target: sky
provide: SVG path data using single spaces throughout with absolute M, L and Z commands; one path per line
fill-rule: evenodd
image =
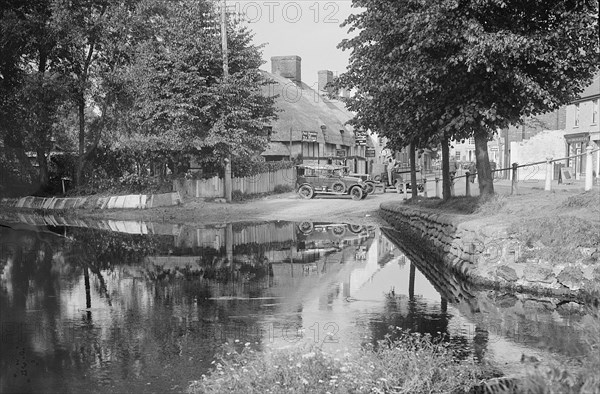
M 316 89 L 317 75 L 318 70 L 333 70 L 334 76 L 345 71 L 348 63 L 350 51 L 342 51 L 336 47 L 343 39 L 349 37 L 347 33 L 348 28 L 339 26 L 352 12 L 356 13 L 356 9 L 351 8 L 351 0 L 326 1 L 308 0 L 285 1 L 263 0 L 252 1 L 246 0 L 227 0 L 228 9 L 234 8 L 245 15 L 247 26 L 255 33 L 254 40 L 255 44 L 267 44 L 263 49 L 263 59 L 267 62 L 260 68 L 271 72 L 271 56 L 299 55 L 302 59 L 301 68 L 303 82 Z

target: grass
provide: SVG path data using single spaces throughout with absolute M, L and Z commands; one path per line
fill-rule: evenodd
M 240 353 L 229 347 L 215 363 L 215 369 L 200 380 L 192 383 L 188 391 L 192 393 L 274 393 L 283 392 L 306 393 L 363 393 L 367 392 L 382 393 L 454 393 L 464 392 L 479 382 L 485 371 L 473 360 L 458 360 L 445 343 L 417 334 L 404 333 L 398 340 L 380 341 L 379 346 L 361 349 L 355 354 L 345 354 L 338 358 L 324 352 L 317 347 L 276 350 L 269 353 L 254 352 L 248 345 Z
M 446 200 L 435 198 L 421 198 L 413 202 L 410 198 L 407 202 L 410 204 L 416 205 L 420 207 L 439 210 L 447 212 L 463 214 L 481 214 L 483 215 L 496 213 L 501 208 L 505 206 L 507 202 L 506 197 L 499 195 L 494 195 L 493 197 L 485 199 L 474 197 L 459 196 Z
M 429 336 L 400 331 L 399 339 L 380 341 L 377 346 L 368 346 L 352 354 L 348 353 L 337 356 L 325 352 L 317 347 L 281 349 L 265 353 L 253 350 L 248 343 L 244 346 L 227 345 L 213 363 L 214 369 L 200 380 L 192 382 L 187 393 L 279 393 L 283 392 L 308 393 L 464 393 L 479 387 L 491 377 L 497 377 L 496 370 L 491 366 L 477 363 L 471 359 L 458 359 L 448 345 L 440 340 L 434 341 Z M 581 361 L 579 369 L 574 373 L 566 366 L 557 364 L 541 367 L 523 365 L 528 372 L 517 381 L 517 392 L 531 394 L 570 393 L 600 393 L 600 322 L 598 310 L 591 313 L 580 323 L 589 352 Z

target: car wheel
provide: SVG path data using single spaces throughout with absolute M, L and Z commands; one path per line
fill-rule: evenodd
M 373 193 L 375 189 L 374 184 L 370 182 L 367 182 L 366 185 L 366 194 L 373 194 Z
M 313 231 L 314 227 L 312 222 L 310 222 L 304 221 L 306 222 L 301 222 L 298 226 L 299 230 L 304 234 L 309 234 Z
M 336 226 L 332 228 L 332 230 L 333 234 L 337 236 L 341 236 L 345 234 L 346 230 L 344 226 Z
M 363 230 L 363 226 L 359 225 L 350 225 L 349 228 L 352 233 L 358 234 L 362 232 Z
M 362 195 L 361 200 L 363 200 L 367 198 L 368 194 L 367 192 L 363 191 L 363 197 Z
M 345 185 L 343 182 L 339 181 L 335 182 L 334 182 L 331 187 L 332 191 L 333 191 L 337 193 L 344 193 L 346 189 Z
M 299 196 L 304 199 L 309 199 L 313 198 L 314 194 L 314 192 L 313 188 L 309 185 L 301 185 L 298 191 Z
M 356 200 L 361 200 L 363 196 L 363 191 L 361 187 L 357 186 L 355 186 L 350 190 L 350 194 L 353 200 L 358 201 Z

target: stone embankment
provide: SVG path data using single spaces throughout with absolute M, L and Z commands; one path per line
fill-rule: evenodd
M 428 254 L 436 256 L 437 264 L 442 264 L 467 281 L 478 285 L 511 291 L 524 291 L 544 295 L 598 301 L 597 289 L 600 282 L 600 266 L 596 264 L 588 264 L 590 255 L 598 256 L 598 251 L 587 248 L 580 248 L 582 259 L 571 262 L 555 262 L 521 257 L 525 251 L 534 251 L 539 246 L 523 244 L 516 236 L 509 233 L 507 224 L 491 218 L 471 217 L 464 215 L 442 213 L 441 212 L 395 202 L 381 204 L 380 215 L 406 238 L 409 243 L 426 249 Z
M 181 195 L 177 192 L 156 194 L 145 195 L 147 194 L 112 196 L 94 196 L 63 198 L 50 197 L 48 198 L 31 196 L 19 198 L 6 198 L 0 199 L 0 207 L 27 209 L 58 210 L 77 209 L 83 208 L 92 209 L 142 209 L 169 206 L 178 205 L 182 203 Z

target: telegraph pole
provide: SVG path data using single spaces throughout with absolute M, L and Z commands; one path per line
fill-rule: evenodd
M 223 76 L 224 82 L 227 82 L 229 76 L 228 65 L 227 31 L 226 0 L 222 0 L 221 11 L 221 30 L 222 46 L 223 68 Z M 228 143 L 228 151 L 225 160 L 225 169 L 224 180 L 225 198 L 227 202 L 232 202 L 232 183 L 231 154 L 231 147 Z M 225 126 L 225 121 L 223 125 Z

